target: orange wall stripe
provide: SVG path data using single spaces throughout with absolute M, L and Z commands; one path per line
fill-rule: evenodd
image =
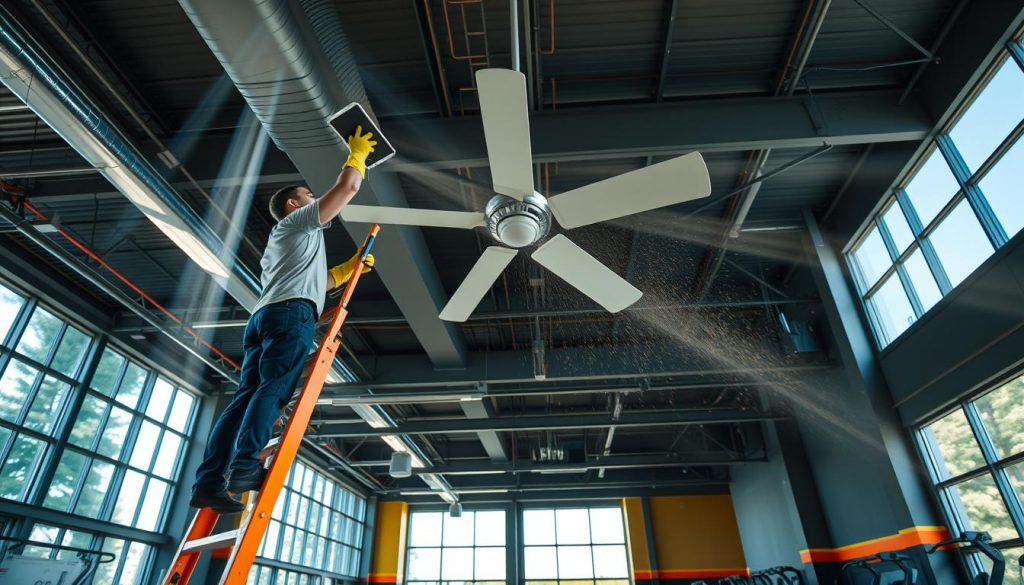
M 896 534 L 835 548 L 825 548 L 805 549 L 800 552 L 801 560 L 805 563 L 830 563 L 843 562 L 873 555 L 881 552 L 902 550 L 916 546 L 935 544 L 951 537 L 946 527 L 934 526 L 921 526 L 902 529 Z
M 685 579 L 718 578 L 736 575 L 748 576 L 750 572 L 748 567 L 740 568 L 706 568 L 684 569 L 670 569 L 654 571 L 634 571 L 634 580 L 671 579 Z
M 395 574 L 371 574 L 367 578 L 367 583 L 380 584 L 394 584 L 399 583 L 399 577 Z

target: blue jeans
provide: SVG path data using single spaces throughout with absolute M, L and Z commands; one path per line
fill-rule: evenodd
M 287 404 L 296 388 L 303 364 L 313 344 L 316 317 L 313 302 L 303 299 L 292 299 L 264 306 L 248 320 L 244 335 L 244 354 L 238 390 L 213 427 L 193 490 L 207 493 L 222 492 L 226 487 L 226 476 L 229 469 L 248 470 L 256 469 L 260 466 L 259 453 L 270 439 L 274 423 L 279 418 L 281 409 Z

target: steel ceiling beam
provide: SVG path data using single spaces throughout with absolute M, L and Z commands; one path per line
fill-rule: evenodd
M 704 351 L 691 350 L 676 344 L 663 344 L 659 347 L 652 345 L 626 345 L 595 347 L 554 347 L 547 350 L 548 369 L 546 383 L 553 384 L 583 381 L 616 384 L 624 380 L 635 382 L 643 379 L 656 380 L 674 378 L 673 383 L 717 380 L 723 376 L 747 378 L 753 381 L 770 381 L 784 385 L 786 376 L 833 367 L 826 359 L 782 358 L 777 354 L 764 361 L 744 355 L 739 363 L 728 364 Z M 423 355 L 379 355 L 374 361 L 372 372 L 375 376 L 366 382 L 325 386 L 323 397 L 352 390 L 410 389 L 417 390 L 457 387 L 474 388 L 478 383 L 499 384 L 536 383 L 530 352 L 507 351 L 469 352 L 466 369 L 457 370 L 437 370 Z
M 494 430 L 486 429 L 476 433 L 492 462 L 506 462 L 510 460 L 506 447 L 504 438 Z M 494 410 L 490 403 L 483 399 L 465 400 L 460 399 L 459 404 L 468 419 L 484 421 L 492 421 L 494 416 Z
M 678 9 L 679 0 L 669 0 L 669 5 L 667 11 L 667 18 L 665 22 L 664 37 L 662 45 L 663 51 L 660 58 L 659 73 L 658 79 L 655 90 L 655 101 L 659 102 L 663 101 L 665 85 L 668 76 L 671 54 L 671 52 Z
M 556 416 L 507 417 L 484 419 L 447 419 L 435 421 L 420 421 L 401 423 L 395 428 L 383 429 L 375 428 L 363 423 L 324 424 L 313 434 L 322 438 L 371 436 L 376 437 L 393 434 L 422 435 L 472 433 L 484 431 L 527 431 L 567 429 L 607 428 L 613 426 L 623 428 L 669 426 L 696 424 L 721 424 L 768 421 L 785 418 L 779 414 L 731 410 L 700 410 L 657 412 L 625 412 L 616 420 L 607 413 L 577 415 L 572 413 Z
M 933 126 L 920 104 L 911 99 L 901 106 L 896 106 L 900 91 L 833 92 L 815 96 L 815 107 L 830 124 L 821 130 L 808 113 L 807 98 L 801 96 L 749 97 L 583 108 L 532 112 L 530 123 L 534 162 L 593 160 L 682 154 L 693 150 L 710 151 L 756 150 L 766 148 L 816 148 L 826 142 L 836 145 L 922 140 Z M 479 117 L 449 119 L 388 119 L 388 137 L 405 159 L 389 167 L 398 172 L 427 168 L 486 167 L 486 147 Z
M 594 457 L 582 462 L 557 462 L 545 463 L 522 460 L 499 463 L 484 461 L 459 461 L 435 466 L 428 471 L 447 475 L 484 475 L 534 473 L 566 473 L 605 469 L 643 469 L 700 466 L 722 466 L 764 462 L 764 457 L 752 457 L 741 454 L 722 451 L 703 451 L 697 452 L 674 454 L 649 454 Z

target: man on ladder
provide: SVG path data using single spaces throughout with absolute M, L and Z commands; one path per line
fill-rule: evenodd
M 322 232 L 357 193 L 365 176 L 367 158 L 377 144 L 370 132 L 364 134 L 359 126 L 355 133 L 347 138 L 350 154 L 335 185 L 320 198 L 314 198 L 307 187 L 295 185 L 278 190 L 270 199 L 270 211 L 277 223 L 272 230 L 261 263 L 262 294 L 244 331 L 244 354 L 237 393 L 214 425 L 208 441 L 203 462 L 198 469 L 190 505 L 197 508 L 210 508 L 220 514 L 235 514 L 244 510 L 242 502 L 231 495 L 259 489 L 265 476 L 259 453 L 269 441 L 274 424 L 296 388 L 303 364 L 313 345 L 316 320 L 324 307 L 326 292 L 347 282 L 359 264 L 360 252 L 349 260 L 328 270 Z M 373 264 L 373 255 L 364 258 L 364 274 Z

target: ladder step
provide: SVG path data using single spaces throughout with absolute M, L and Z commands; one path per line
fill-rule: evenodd
M 264 448 L 260 451 L 260 459 L 265 460 L 275 454 L 280 443 L 281 437 L 277 436 L 271 439 Z
M 182 553 L 189 553 L 220 549 L 233 545 L 237 539 L 239 534 L 239 529 L 233 530 L 216 534 L 206 537 L 186 542 L 182 549 Z

